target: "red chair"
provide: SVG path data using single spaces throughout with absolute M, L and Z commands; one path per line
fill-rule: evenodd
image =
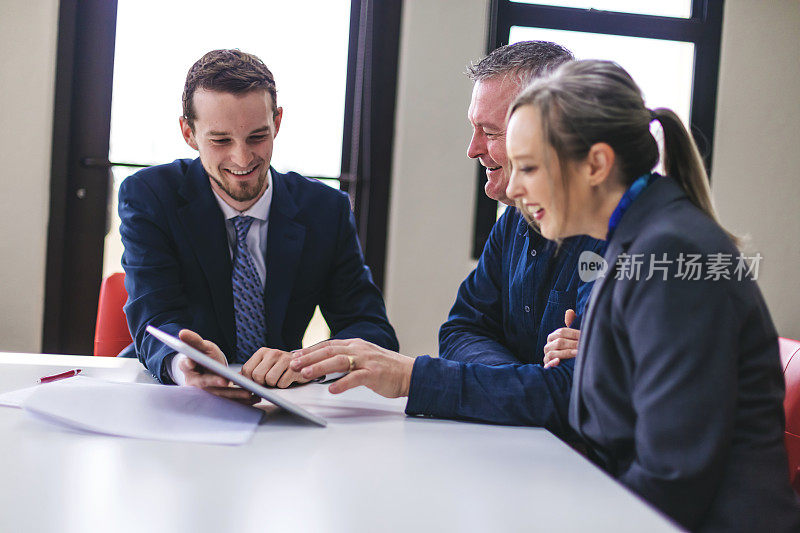
M 94 342 L 94 355 L 114 357 L 133 342 L 128 327 L 123 307 L 127 299 L 127 293 L 124 285 L 125 273 L 114 273 L 103 280 L 100 291 Z
M 784 371 L 786 390 L 784 405 L 786 425 L 785 430 L 785 444 L 789 462 L 790 480 L 793 487 L 800 495 L 800 341 L 783 338 L 779 338 L 779 347 L 781 360 Z

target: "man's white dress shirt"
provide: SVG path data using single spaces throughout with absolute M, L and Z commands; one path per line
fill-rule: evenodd
M 255 219 L 249 229 L 246 238 L 247 245 L 251 253 L 263 290 L 266 279 L 266 268 L 265 261 L 269 213 L 271 205 L 273 186 L 271 170 L 267 172 L 267 188 L 255 204 L 245 211 L 240 212 L 229 205 L 212 189 L 215 198 L 224 216 L 230 253 L 232 259 L 237 243 L 236 232 L 233 219 L 238 216 L 248 216 Z M 186 356 L 177 357 L 174 353 L 167 366 L 171 379 L 179 385 L 185 385 L 185 374 L 179 368 L 180 361 Z

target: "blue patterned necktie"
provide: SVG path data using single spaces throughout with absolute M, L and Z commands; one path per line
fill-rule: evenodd
M 247 216 L 238 216 L 233 219 L 237 237 L 237 241 L 233 259 L 232 283 L 237 340 L 236 352 L 238 362 L 244 363 L 252 356 L 254 352 L 264 345 L 265 339 L 265 314 L 262 285 L 249 249 L 246 242 L 246 237 L 251 225 L 255 219 Z

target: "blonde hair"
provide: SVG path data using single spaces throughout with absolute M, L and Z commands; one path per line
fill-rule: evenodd
M 696 144 L 677 115 L 671 109 L 659 108 L 651 111 L 645 107 L 640 88 L 623 68 L 614 62 L 598 60 L 582 60 L 565 63 L 549 77 L 536 80 L 519 94 L 508 110 L 508 119 L 521 107 L 531 105 L 538 109 L 541 119 L 542 137 L 556 152 L 561 168 L 562 184 L 567 191 L 567 163 L 584 159 L 593 145 L 600 142 L 608 144 L 615 151 L 623 184 L 627 187 L 638 177 L 653 170 L 659 159 L 658 145 L 650 130 L 650 122 L 657 119 L 663 128 L 664 144 L 663 162 L 666 173 L 678 182 L 693 204 L 720 225 L 712 203 L 707 175 Z M 735 244 L 739 239 L 726 231 Z M 527 214 L 522 211 L 524 217 L 531 223 Z

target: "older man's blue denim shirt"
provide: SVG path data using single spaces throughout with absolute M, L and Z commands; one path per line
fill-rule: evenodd
M 572 327 L 578 328 L 593 284 L 580 282 L 577 265 L 580 253 L 588 249 L 602 256 L 605 246 L 603 242 L 584 236 L 565 239 L 559 248 L 531 229 L 516 209 L 509 208 L 495 225 L 476 268 L 462 284 L 448 320 L 440 329 L 440 358 L 420 357 L 415 361 L 406 413 L 507 424 L 542 426 L 561 436 L 571 435 L 567 419 L 574 360 L 566 360 L 556 367 L 545 369 L 541 366 L 547 335 L 563 326 L 566 309 L 574 309 L 578 316 Z
M 574 309 L 578 316 L 571 326 L 577 330 L 593 283 L 581 283 L 577 266 L 579 255 L 586 249 L 603 256 L 604 243 L 586 236 L 566 238 L 559 247 L 530 228 L 517 209 L 508 208 L 495 225 L 486 244 L 477 266 L 461 285 L 447 321 L 441 326 L 439 334 L 439 357 L 456 361 L 481 363 L 490 365 L 532 363 L 541 363 L 544 355 L 543 350 L 548 335 L 564 325 L 565 310 Z

